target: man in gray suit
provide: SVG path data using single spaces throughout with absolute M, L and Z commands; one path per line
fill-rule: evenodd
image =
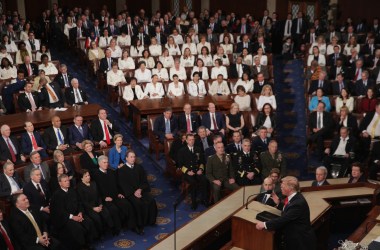
M 231 163 L 231 157 L 227 154 L 225 154 L 223 142 L 219 142 L 214 145 L 215 147 L 216 153 L 208 158 L 206 170 L 206 178 L 210 181 L 213 192 L 213 197 L 215 203 L 220 200 L 221 193 L 220 192 L 222 187 L 232 190 L 238 189 L 240 187 L 235 183 L 234 174 L 234 169 Z
M 32 151 L 30 155 L 30 159 L 31 163 L 25 167 L 24 172 L 24 178 L 25 182 L 29 182 L 30 180 L 30 173 L 33 168 L 37 168 L 40 169 L 41 173 L 41 177 L 47 182 L 51 181 L 50 180 L 50 171 L 49 167 L 46 162 L 41 162 L 41 157 L 38 151 Z

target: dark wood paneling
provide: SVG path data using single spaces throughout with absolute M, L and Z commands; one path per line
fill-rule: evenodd
M 108 11 L 112 14 L 110 15 L 115 16 L 116 4 L 115 0 L 114 1 L 104 0 L 79 0 L 81 1 L 75 0 L 59 0 L 59 6 L 63 7 L 65 9 L 71 9 L 75 7 L 79 7 L 79 5 L 83 9 L 88 7 L 91 11 L 97 15 L 99 14 L 101 9 L 103 5 L 107 5 Z M 28 1 L 30 0 L 25 0 Z
M 375 17 L 379 17 L 380 1 L 376 0 L 367 0 L 361 3 L 356 1 L 350 0 L 339 0 L 338 3 L 338 13 L 340 17 L 338 20 L 342 22 L 343 22 L 349 17 L 353 18 L 354 23 L 358 23 L 359 20 L 366 17 L 367 21 L 371 21 Z
M 129 12 L 131 15 L 135 15 L 138 14 L 139 11 L 142 7 L 144 9 L 147 16 L 151 16 L 152 4 L 152 0 L 139 0 L 135 1 L 128 1 L 128 8 Z M 160 2 L 160 7 L 163 1 L 167 1 L 169 0 L 164 0 Z M 155 0 L 153 1 L 157 1 L 159 0 Z
M 6 5 L 2 7 L 5 9 L 3 10 L 9 11 L 7 10 L 13 11 L 17 10 L 17 1 L 13 0 L 3 0 L 5 1 L 1 1 Z
M 278 18 L 281 20 L 285 19 L 287 17 L 288 9 L 288 1 L 286 0 L 276 0 L 276 12 L 277 12 L 279 16 Z
M 47 10 L 49 7 L 49 0 L 38 0 L 38 4 L 37 5 L 35 1 L 25 0 L 25 4 L 26 18 L 29 20 L 36 20 L 40 17 L 41 17 L 43 11 Z
M 234 12 L 239 14 L 240 15 L 245 15 L 246 13 L 250 13 L 255 18 L 259 18 L 263 15 L 263 11 L 265 10 L 267 5 L 267 1 L 265 0 L 239 0 L 235 1 L 223 0 L 224 1 L 218 0 L 210 0 L 210 8 L 211 12 L 213 12 L 219 9 L 220 9 L 227 12 L 227 13 Z
M 172 0 L 160 0 L 160 6 L 161 14 L 162 16 L 169 11 L 171 11 L 172 7 Z

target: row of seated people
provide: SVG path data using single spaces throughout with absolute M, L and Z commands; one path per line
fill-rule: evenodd
M 109 167 L 109 157 L 93 152 L 93 143 L 89 140 L 85 140 L 82 145 L 87 150 L 79 157 L 80 163 L 75 170 L 69 158 L 65 158 L 63 152 L 55 149 L 54 160 L 50 160 L 51 166 L 45 161 L 41 160 L 40 154 L 36 151 L 30 154 L 31 163 L 23 168 L 15 169 L 13 162 L 7 161 L 3 166 L 3 170 L 0 176 L 0 192 L 3 205 L 3 211 L 8 213 L 9 201 L 13 206 L 9 219 L 9 224 L 1 218 L 1 222 L 8 235 L 7 249 L 28 249 L 32 247 L 49 247 L 49 249 L 91 249 L 98 240 L 108 234 L 117 235 L 123 230 L 132 230 L 140 235 L 144 235 L 144 226 L 155 225 L 157 213 L 157 206 L 155 200 L 150 194 L 150 188 L 144 168 L 136 162 L 136 153 L 131 150 L 127 151 L 123 160 L 119 159 L 123 164 L 115 170 Z M 34 220 L 33 227 L 22 227 L 26 222 Z
M 90 126 L 83 122 L 83 117 L 79 116 L 74 117 L 74 123 L 68 127 L 64 125 L 62 125 L 59 116 L 53 116 L 51 120 L 53 125 L 40 132 L 35 130 L 32 123 L 28 121 L 25 124 L 25 131 L 19 138 L 15 136 L 11 135 L 11 129 L 7 124 L 3 124 L 1 128 L 0 149 L 1 154 L 0 161 L 3 162 L 10 161 L 17 165 L 22 164 L 27 161 L 27 157 L 32 151 L 37 151 L 45 158 L 52 154 L 54 150 L 59 149 L 68 154 L 82 149 L 81 142 L 86 139 L 90 139 L 102 148 L 106 147 L 112 144 L 112 138 L 119 129 L 117 125 L 111 118 L 107 117 L 107 112 L 103 109 L 99 109 L 98 114 L 98 119 L 94 119 L 91 123 Z

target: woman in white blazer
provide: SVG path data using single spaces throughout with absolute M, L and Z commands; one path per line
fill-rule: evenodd
M 127 101 L 128 102 L 136 99 L 139 100 L 146 98 L 148 98 L 147 97 L 142 89 L 140 85 L 137 85 L 137 79 L 134 77 L 132 77 L 130 81 L 130 84 L 128 85 L 124 88 L 123 99 Z
M 230 91 L 227 83 L 220 74 L 217 78 L 217 80 L 213 81 L 213 82 L 209 88 L 209 92 L 207 92 L 211 95 L 229 95 L 230 93 Z
M 121 69 L 120 71 L 118 68 L 118 64 L 115 62 L 113 63 L 112 64 L 112 70 L 108 71 L 107 74 L 107 83 L 108 85 L 116 87 L 117 86 L 121 83 L 127 82 L 126 81 L 124 74 Z
M 193 69 L 191 75 L 191 79 L 193 79 L 193 75 L 195 72 L 199 72 L 200 76 L 200 78 L 204 80 L 208 80 L 209 78 L 208 68 L 204 66 L 204 63 L 202 59 L 198 58 L 196 63 L 197 65 L 193 67 Z
M 318 46 L 314 46 L 313 49 L 313 54 L 309 55 L 308 57 L 307 66 L 311 66 L 311 62 L 314 60 L 316 60 L 317 61 L 319 66 L 324 67 L 326 64 L 326 60 L 325 56 L 320 53 L 319 54 L 319 50 Z
M 152 75 L 157 75 L 158 77 L 158 81 L 162 82 L 163 81 L 168 81 L 169 79 L 169 75 L 167 69 L 163 67 L 163 65 L 159 60 L 156 64 L 156 66 L 153 70 L 152 68 Z
M 225 66 L 222 65 L 222 60 L 218 59 L 217 59 L 214 61 L 215 67 L 212 68 L 211 75 L 211 79 L 217 79 L 218 75 L 221 74 L 222 74 L 224 79 L 228 79 L 228 74 Z
M 132 45 L 131 44 L 131 37 L 126 33 L 127 32 L 123 30 L 119 36 L 117 38 L 117 45 L 123 47 Z
M 157 39 L 154 37 L 152 37 L 151 40 L 151 45 L 149 47 L 149 51 L 152 56 L 160 56 L 162 53 L 162 46 L 157 43 Z
M 198 72 L 194 72 L 192 76 L 193 78 L 193 80 L 189 82 L 188 89 L 188 94 L 191 96 L 197 97 L 201 97 L 205 96 L 207 92 L 205 86 L 205 84 L 203 80 L 200 80 L 200 77 Z
M 170 83 L 168 87 L 168 94 L 167 92 L 168 97 L 179 97 L 184 95 L 185 94 L 184 90 L 184 86 L 182 82 L 179 82 L 179 79 L 177 75 L 174 75 L 173 78 L 173 82 Z
M 120 70 L 124 70 L 135 69 L 135 63 L 132 57 L 129 56 L 129 54 L 128 50 L 124 50 L 121 58 L 118 59 L 118 66 Z
M 158 77 L 157 75 L 153 75 L 152 77 L 152 81 L 146 85 L 144 92 L 145 95 L 148 96 L 153 99 L 162 98 L 165 94 L 164 89 L 162 83 L 158 82 Z
M 192 55 L 196 55 L 198 54 L 197 52 L 197 48 L 195 44 L 196 43 L 193 43 L 191 36 L 187 35 L 186 38 L 186 44 L 185 42 L 182 46 L 182 54 L 184 54 L 185 49 L 188 48 L 190 49 Z

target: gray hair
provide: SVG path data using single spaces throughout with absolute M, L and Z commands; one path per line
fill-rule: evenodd
M 108 160 L 108 157 L 104 155 L 102 155 L 98 157 L 98 162 L 100 162 L 104 160 Z
M 328 172 L 327 168 L 324 166 L 320 166 L 315 170 L 317 171 L 318 170 L 322 170 L 324 173 L 326 177 L 328 173 Z
M 40 169 L 38 168 L 32 168 L 30 173 L 30 177 L 32 177 L 36 171 L 40 171 Z
M 7 161 L 8 162 L 5 162 L 3 166 L 3 170 L 4 170 L 9 166 L 13 166 L 15 165 L 11 162 Z

